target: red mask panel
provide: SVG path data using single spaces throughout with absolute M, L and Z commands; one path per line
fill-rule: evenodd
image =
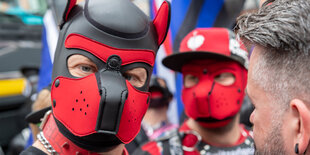
M 244 95 L 245 88 L 247 80 L 247 71 L 237 63 L 232 61 L 224 62 L 201 60 L 192 62 L 182 67 L 182 73 L 184 77 L 189 74 L 198 78 L 199 82 L 195 85 L 189 88 L 183 88 L 182 98 L 185 106 L 186 114 L 200 123 L 203 127 L 218 127 L 223 126 L 229 123 L 232 118 L 238 113 L 241 107 Z M 215 80 L 222 73 L 229 73 L 234 74 L 235 80 L 232 84 L 228 85 L 224 85 L 220 83 Z
M 120 122 L 119 130 L 116 136 L 123 142 L 126 144 L 133 140 L 138 133 L 140 129 L 141 124 L 143 117 L 146 112 L 148 107 L 149 99 L 150 94 L 145 92 L 140 91 L 136 89 L 127 81 L 126 81 L 129 94 L 130 94 L 127 99 L 126 103 L 125 103 Z
M 121 57 L 122 59 L 122 65 L 125 65 L 130 64 L 136 62 L 143 62 L 148 64 L 151 66 L 155 65 L 154 64 L 155 58 L 155 52 L 154 52 L 150 50 L 144 50 L 134 49 L 136 50 L 130 49 L 122 49 L 114 48 L 86 37 L 78 34 L 70 34 L 67 38 L 65 43 L 65 47 L 68 48 L 74 48 L 81 49 L 87 51 L 91 53 L 102 60 L 102 61 L 106 62 L 109 56 L 115 54 Z
M 59 121 L 75 136 L 81 137 L 96 133 L 105 133 L 115 135 L 118 139 L 124 143 L 129 143 L 136 135 L 140 129 L 140 124 L 145 113 L 148 107 L 148 99 L 150 95 L 149 93 L 140 91 L 135 88 L 116 71 L 107 69 L 107 70 L 97 72 L 86 77 L 76 79 L 64 77 L 61 76 L 56 78 L 51 89 L 52 94 L 51 95 L 53 103 L 53 116 Z
M 67 127 L 67 129 L 71 131 L 75 135 L 80 136 L 84 136 L 95 132 L 96 122 L 99 111 L 100 101 L 101 97 L 99 91 L 95 74 L 92 74 L 86 77 L 78 79 L 74 79 L 63 77 L 58 77 L 55 81 L 51 89 L 52 94 L 53 108 L 53 113 L 55 117 Z

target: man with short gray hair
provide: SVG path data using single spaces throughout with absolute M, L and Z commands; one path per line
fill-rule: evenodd
M 236 31 L 238 35 L 246 44 L 254 47 L 250 60 L 247 90 L 255 109 L 251 115 L 250 119 L 253 124 L 254 139 L 256 147 L 255 154 L 309 154 L 310 145 L 310 79 L 310 0 L 274 0 L 276 1 L 267 0 L 258 11 L 240 16 L 237 20 Z

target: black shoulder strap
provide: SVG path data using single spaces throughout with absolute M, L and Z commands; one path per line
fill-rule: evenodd
M 134 140 L 128 144 L 125 145 L 126 148 L 129 154 L 132 154 L 136 149 L 140 147 L 145 143 L 149 141 L 149 140 L 144 130 L 143 129 L 142 127 L 140 130 L 140 131 Z

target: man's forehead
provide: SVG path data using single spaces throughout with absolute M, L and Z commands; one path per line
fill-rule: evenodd
M 253 85 L 252 80 L 248 79 L 247 82 L 246 91 L 249 97 L 252 98 L 253 94 L 252 89 L 253 89 Z
M 262 50 L 262 47 L 258 46 L 254 46 L 253 51 L 251 52 L 249 64 L 248 73 L 249 74 L 248 77 L 249 79 L 253 77 L 250 76 L 255 75 L 255 72 L 253 75 L 253 70 L 255 63 L 256 65 L 258 60 L 259 62 L 259 56 L 261 51 L 262 53 L 263 48 Z
M 267 92 L 264 89 L 259 80 L 252 76 L 258 75 L 257 74 L 256 72 L 255 74 L 253 68 L 249 68 L 248 73 L 248 77 L 246 91 L 248 95 L 251 100 L 252 104 L 254 101 L 254 105 L 269 106 L 269 100 Z M 255 63 L 255 61 L 253 61 L 249 63 Z
M 249 67 L 248 70 L 248 74 L 247 87 L 246 89 L 250 97 L 255 97 L 255 94 L 257 94 L 253 92 L 258 91 L 259 87 L 254 77 L 257 73 L 253 73 L 255 72 L 254 67 L 254 65 L 260 65 L 256 63 L 259 61 L 259 54 L 261 50 L 261 47 L 259 46 L 255 46 L 250 57 Z

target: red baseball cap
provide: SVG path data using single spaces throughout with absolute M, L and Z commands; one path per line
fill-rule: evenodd
M 224 28 L 197 28 L 188 34 L 182 41 L 180 45 L 179 52 L 166 57 L 162 61 L 165 66 L 173 70 L 181 72 L 181 69 L 183 65 L 193 60 L 206 59 L 225 60 L 229 61 L 230 59 L 239 63 L 247 69 L 248 63 L 248 53 L 245 47 L 241 42 L 237 41 L 234 34 L 231 30 Z

